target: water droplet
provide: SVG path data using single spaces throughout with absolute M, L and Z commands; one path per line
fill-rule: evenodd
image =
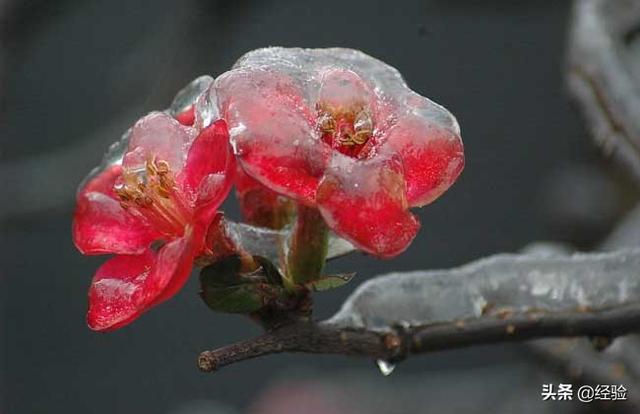
M 391 374 L 394 370 L 395 369 L 395 365 L 385 360 L 380 359 L 375 361 L 382 375 L 387 376 Z

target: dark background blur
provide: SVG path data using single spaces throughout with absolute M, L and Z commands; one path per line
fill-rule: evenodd
M 0 400 L 8 413 L 112 413 L 317 412 L 342 412 L 338 405 L 318 409 L 342 392 L 352 404 L 351 412 L 374 412 L 366 404 L 389 405 L 387 412 L 420 412 L 434 406 L 441 412 L 482 412 L 507 406 L 515 397 L 532 399 L 531 412 L 540 412 L 540 387 L 547 375 L 530 362 L 519 345 L 482 347 L 412 358 L 385 379 L 370 360 L 331 356 L 281 355 L 243 362 L 210 376 L 199 372 L 194 363 L 199 352 L 260 333 L 256 326 L 241 317 L 211 313 L 198 299 L 195 279 L 175 298 L 124 329 L 102 336 L 85 327 L 86 293 L 92 275 L 104 257 L 82 257 L 71 243 L 70 226 L 75 188 L 113 140 L 146 111 L 167 107 L 175 92 L 199 74 L 220 75 L 245 51 L 269 45 L 317 47 L 342 46 L 360 49 L 398 68 L 413 89 L 448 107 L 460 120 L 467 154 L 467 167 L 457 184 L 435 204 L 418 212 L 424 227 L 409 250 L 391 262 L 355 255 L 332 264 L 333 268 L 359 271 L 351 286 L 316 296 L 318 317 L 330 316 L 357 284 L 374 275 L 390 271 L 454 266 L 494 252 L 518 250 L 532 240 L 566 240 L 586 248 L 598 240 L 624 205 L 602 170 L 579 116 L 567 99 L 562 80 L 563 53 L 571 4 L 563 1 L 321 1 L 141 1 L 111 0 L 79 1 L 0 1 L 2 25 L 1 73 L 0 217 L 2 221 L 1 274 L 2 315 Z M 596 186 L 585 188 L 573 183 L 587 177 Z M 275 408 L 284 401 L 301 408 Z M 584 206 L 597 215 L 581 214 Z

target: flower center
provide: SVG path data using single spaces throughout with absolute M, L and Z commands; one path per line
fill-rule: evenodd
M 317 129 L 323 141 L 338 151 L 351 157 L 358 158 L 362 150 L 371 138 L 373 133 L 373 120 L 367 107 L 363 104 L 355 104 L 348 107 L 337 107 L 321 102 L 316 103 L 317 121 Z
M 183 196 L 177 189 L 173 175 L 167 162 L 162 160 L 158 160 L 154 158 L 145 163 L 144 168 L 125 170 L 120 179 L 114 186 L 114 190 L 120 199 L 120 203 L 123 208 L 133 214 L 140 214 L 147 218 L 156 229 L 167 235 L 182 235 L 191 215 L 191 210 Z

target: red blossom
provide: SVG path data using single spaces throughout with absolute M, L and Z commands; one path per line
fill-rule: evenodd
M 332 230 L 366 252 L 382 257 L 391 257 L 405 250 L 418 232 L 419 222 L 408 208 L 429 204 L 448 189 L 462 171 L 464 163 L 463 147 L 457 122 L 446 109 L 411 91 L 395 69 L 363 53 L 347 49 L 301 49 L 267 48 L 247 53 L 232 69 L 216 81 L 215 86 L 220 113 L 227 120 L 235 153 L 244 171 L 270 189 L 308 205 L 317 207 Z
M 237 170 L 235 183 L 236 193 L 243 219 L 247 223 L 256 226 L 277 229 L 282 229 L 289 223 L 295 212 L 295 204 L 291 199 L 284 196 L 271 190 L 249 176 L 238 166 Z
M 164 113 L 155 112 L 139 120 L 130 131 L 122 146 L 126 147 L 124 155 L 120 158 L 107 162 L 103 169 L 92 176 L 79 192 L 73 225 L 73 235 L 76 246 L 83 254 L 116 254 L 100 267 L 94 277 L 89 293 L 89 308 L 87 318 L 90 328 L 102 331 L 116 329 L 131 322 L 151 307 L 171 297 L 183 286 L 191 272 L 194 259 L 204 250 L 207 228 L 217 215 L 217 210 L 229 191 L 236 167 L 228 143 L 228 134 L 225 122 L 220 120 L 200 130 L 182 124 L 189 124 L 189 112 L 178 114 L 177 120 Z

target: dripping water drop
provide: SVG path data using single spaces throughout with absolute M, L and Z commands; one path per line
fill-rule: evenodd
M 385 360 L 380 359 L 375 361 L 379 369 L 383 376 L 387 376 L 391 374 L 394 370 L 395 369 L 395 365 Z

